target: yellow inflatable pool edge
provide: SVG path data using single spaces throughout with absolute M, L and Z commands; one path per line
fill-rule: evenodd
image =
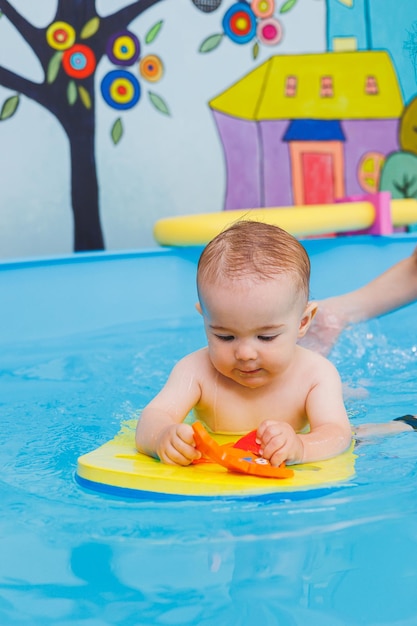
M 281 227 L 296 237 L 320 235 L 328 233 L 346 233 L 370 228 L 375 221 L 375 209 L 371 202 L 367 201 L 359 202 L 342 202 L 335 204 L 296 206 L 273 208 L 256 208 L 241 210 L 231 210 L 201 214 L 194 214 L 164 218 L 157 221 L 154 226 L 153 233 L 155 239 L 161 246 L 198 246 L 205 245 L 219 233 L 237 221 L 244 219 L 256 220 Z M 413 198 L 391 200 L 391 212 L 393 226 L 400 227 L 417 222 L 417 201 Z
M 134 439 L 136 420 L 130 420 L 123 424 L 121 430 L 113 439 L 78 459 L 76 474 L 76 480 L 83 487 L 111 495 L 135 498 L 166 499 L 240 497 L 247 498 L 273 496 L 289 499 L 312 496 L 313 492 L 328 493 L 330 489 L 335 489 L 353 484 L 351 479 L 355 476 L 353 447 L 337 457 L 316 463 L 294 466 L 294 477 L 287 479 L 262 478 L 229 472 L 219 465 L 212 463 L 205 463 L 184 467 L 163 464 L 158 460 L 139 453 L 135 450 Z M 221 444 L 234 441 L 237 437 L 216 436 L 216 440 Z

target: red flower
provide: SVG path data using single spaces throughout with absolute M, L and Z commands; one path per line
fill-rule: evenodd
M 76 44 L 64 52 L 62 60 L 62 64 L 65 71 L 70 77 L 81 79 L 89 77 L 94 72 L 96 65 L 96 61 L 94 53 L 88 46 L 81 44 Z

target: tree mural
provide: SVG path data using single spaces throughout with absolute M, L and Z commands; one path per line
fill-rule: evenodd
M 127 29 L 131 21 L 162 0 L 137 0 L 107 16 L 102 17 L 97 13 L 95 0 L 58 0 L 55 16 L 51 23 L 42 28 L 35 27 L 6 0 L 0 0 L 0 15 L 10 21 L 35 54 L 44 72 L 44 81 L 38 84 L 0 65 L 0 84 L 16 93 L 3 103 L 0 115 L 0 120 L 7 120 L 17 112 L 22 95 L 29 98 L 48 110 L 61 124 L 69 141 L 71 170 L 71 195 L 74 223 L 74 251 L 103 250 L 104 242 L 100 219 L 97 172 L 95 158 L 95 99 L 94 82 L 97 65 L 105 55 L 116 68 L 106 74 L 101 84 L 101 94 L 108 105 L 118 111 L 123 111 L 136 105 L 141 96 L 141 84 L 132 68 L 139 66 L 139 75 L 149 83 L 157 82 L 162 76 L 164 69 L 161 59 L 155 54 L 143 55 L 141 44 L 135 34 Z M 196 8 L 204 12 L 210 12 L 218 8 L 222 0 L 191 0 Z M 168 106 L 161 95 L 148 91 L 150 101 L 160 113 L 169 114 Z M 114 144 L 119 141 L 123 132 L 122 120 L 119 116 L 115 121 L 111 134 Z M 160 32 L 162 24 L 159 20 L 145 36 L 145 44 L 152 43 Z

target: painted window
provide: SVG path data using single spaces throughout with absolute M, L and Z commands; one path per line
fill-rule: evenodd
M 334 93 L 333 92 L 333 77 L 331 76 L 322 76 L 321 79 L 320 97 L 324 98 L 329 97 L 333 97 Z
M 366 94 L 371 95 L 376 95 L 379 93 L 378 84 L 375 76 L 371 75 L 366 76 L 365 92 Z
M 288 75 L 286 79 L 285 92 L 285 96 L 288 97 L 294 97 L 296 96 L 297 88 L 297 77 L 293 75 L 289 76 Z
M 360 160 L 358 165 L 357 172 L 358 182 L 363 190 L 369 193 L 374 193 L 378 191 L 381 172 L 385 161 L 385 157 L 381 152 L 371 151 L 364 154 Z

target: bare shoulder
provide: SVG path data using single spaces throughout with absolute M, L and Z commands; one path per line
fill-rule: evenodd
M 298 346 L 300 353 L 301 362 L 305 364 L 309 368 L 315 368 L 311 371 L 314 371 L 319 374 L 324 373 L 327 375 L 333 374 L 334 376 L 339 377 L 338 371 L 334 364 L 328 359 L 324 356 L 316 352 L 300 346 Z
M 188 354 L 182 358 L 178 362 L 178 364 L 182 364 L 186 366 L 198 364 L 203 365 L 209 362 L 208 349 L 204 347 Z
M 207 370 L 211 364 L 208 355 L 208 348 L 203 348 L 191 353 L 190 353 L 178 361 L 173 370 L 173 372 L 179 372 L 183 373 L 189 371 L 193 373 L 193 375 L 197 375 L 201 372 L 203 374 L 207 374 Z

